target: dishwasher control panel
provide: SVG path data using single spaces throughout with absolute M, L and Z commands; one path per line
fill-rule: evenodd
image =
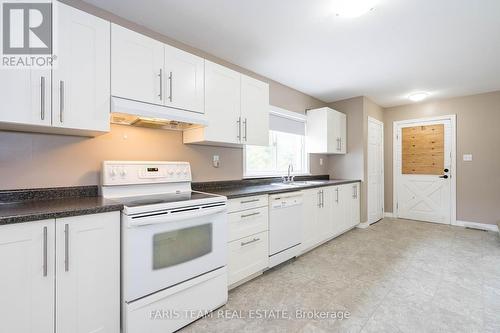
M 277 209 L 290 207 L 300 205 L 302 204 L 302 193 L 297 193 L 299 194 L 282 194 L 274 196 L 270 196 L 270 208 L 273 209 Z

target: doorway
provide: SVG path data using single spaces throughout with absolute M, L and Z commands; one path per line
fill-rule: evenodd
M 394 155 L 393 159 L 394 165 L 394 216 L 405 219 L 446 224 L 456 224 L 456 119 L 454 115 L 440 117 L 409 120 L 394 122 Z
M 383 123 L 376 119 L 368 116 L 368 153 L 367 167 L 368 173 L 367 177 L 368 181 L 367 189 L 368 197 L 368 223 L 371 224 L 381 220 L 384 216 L 384 164 L 383 147 L 384 127 Z

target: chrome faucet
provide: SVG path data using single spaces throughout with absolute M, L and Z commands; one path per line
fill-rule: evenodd
M 290 173 L 293 172 L 293 165 L 290 163 L 288 166 L 288 171 L 287 176 L 284 176 L 283 178 L 283 182 L 293 182 L 294 180 L 294 176 Z

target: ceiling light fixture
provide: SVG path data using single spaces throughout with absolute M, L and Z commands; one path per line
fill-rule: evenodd
M 352 18 L 358 17 L 374 9 L 376 4 L 377 4 L 378 0 L 339 0 L 335 2 L 335 7 L 334 11 L 337 16 Z
M 425 99 L 429 96 L 429 93 L 425 92 L 415 92 L 417 93 L 413 93 L 408 96 L 408 99 L 414 102 L 419 102 Z

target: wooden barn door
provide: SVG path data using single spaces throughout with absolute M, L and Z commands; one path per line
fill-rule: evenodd
M 397 216 L 401 218 L 446 224 L 450 224 L 451 218 L 451 183 L 450 179 L 451 173 L 451 146 L 452 142 L 451 129 L 451 121 L 447 119 L 432 121 L 427 121 L 418 123 L 402 124 L 396 127 L 397 150 L 395 155 L 396 159 L 397 186 L 396 191 L 397 200 L 396 207 Z

